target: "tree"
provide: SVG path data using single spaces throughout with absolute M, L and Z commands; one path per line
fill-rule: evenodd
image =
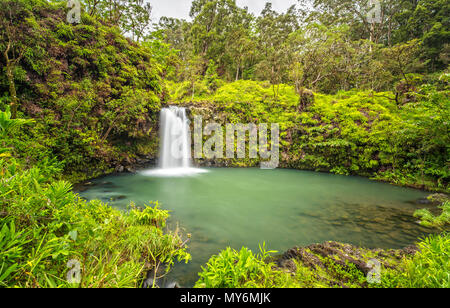
M 405 10 L 401 17 L 401 25 L 396 32 L 397 44 L 419 38 L 422 42 L 421 49 L 421 58 L 425 63 L 430 71 L 445 69 L 447 64 L 441 59 L 441 55 L 445 50 L 445 45 L 450 43 L 450 5 L 449 1 L 443 0 L 421 0 L 417 1 L 408 1 L 412 3 L 409 10 Z
M 257 65 L 257 73 L 259 78 L 270 81 L 274 89 L 274 95 L 277 96 L 275 85 L 279 84 L 286 80 L 290 53 L 287 44 L 288 38 L 291 33 L 297 30 L 299 26 L 297 20 L 295 13 L 295 7 L 293 6 L 284 14 L 279 14 L 273 10 L 271 4 L 267 3 L 256 23 L 258 42 L 258 48 L 260 51 L 260 61 Z
M 402 80 L 397 87 L 397 100 L 398 96 L 414 90 L 414 86 L 413 81 L 409 74 L 415 72 L 418 65 L 415 61 L 420 47 L 420 42 L 416 39 L 406 43 L 398 44 L 394 46 L 389 48 L 385 48 L 383 51 L 385 67 L 388 71 L 392 72 L 394 76 L 399 76 Z
M 151 33 L 149 37 L 159 37 L 175 51 L 179 60 L 174 69 L 178 72 L 172 77 L 182 77 L 183 75 L 184 66 L 181 64 L 188 62 L 191 56 L 194 55 L 192 43 L 188 38 L 190 31 L 191 27 L 191 23 L 181 20 L 173 18 L 162 17 L 157 25 L 155 25 L 155 30 Z M 181 81 L 177 78 L 174 78 L 173 81 Z
M 218 81 L 217 66 L 213 60 L 210 60 L 208 64 L 208 68 L 205 74 L 205 76 L 204 80 L 210 91 L 216 91 L 218 87 Z
M 236 7 L 234 0 L 217 0 L 213 1 L 195 0 L 192 4 L 190 15 L 193 20 L 190 34 L 190 38 L 192 41 L 195 53 L 206 59 L 218 59 L 223 53 L 223 46 L 224 32 L 230 15 Z
M 230 80 L 239 80 L 240 75 L 243 79 L 243 74 L 246 66 L 254 60 L 256 56 L 256 42 L 252 32 L 252 26 L 253 16 L 248 13 L 246 9 L 242 10 L 238 10 L 236 14 L 233 17 L 233 21 L 229 26 L 226 36 L 226 44 L 225 55 L 231 64 L 228 70 L 228 75 Z M 233 76 L 232 72 L 236 72 Z
M 190 84 L 190 88 L 192 89 L 191 93 L 192 97 L 194 97 L 196 92 L 195 88 L 196 82 L 200 80 L 205 66 L 204 59 L 200 56 L 192 56 L 186 64 L 185 62 L 184 71 L 183 69 L 184 80 L 188 81 Z
M 232 39 L 245 40 L 248 35 L 251 28 L 252 17 L 248 12 L 247 8 L 242 9 L 237 6 L 235 0 L 196 0 L 193 1 L 190 15 L 193 19 L 189 34 L 189 38 L 192 42 L 194 55 L 199 55 L 204 59 L 206 64 L 210 60 L 214 60 L 217 64 L 221 75 L 226 75 L 232 78 L 237 74 L 230 73 L 241 69 L 244 60 L 234 58 L 236 55 L 236 42 Z M 206 65 L 202 73 L 204 74 L 206 70 Z M 235 66 L 239 66 L 238 70 Z
M 132 33 L 133 39 L 139 42 L 141 38 L 145 36 L 145 34 L 148 29 L 150 25 L 150 18 L 152 9 L 151 4 L 142 0 L 129 0 L 127 8 L 123 17 L 121 21 L 121 27 L 126 31 Z
M 25 54 L 29 49 L 29 46 L 33 46 L 33 39 L 36 34 L 29 25 L 34 21 L 29 19 L 31 15 L 26 1 L 7 0 L 0 3 L 0 48 L 3 57 L 9 89 L 10 99 L 11 115 L 12 119 L 16 118 L 19 104 L 16 88 L 14 75 L 16 67 L 23 58 Z
M 176 80 L 176 70 L 181 64 L 179 55 L 179 51 L 173 48 L 169 43 L 165 42 L 164 37 L 162 30 L 152 32 L 149 36 L 145 37 L 143 44 L 144 46 L 148 46 L 152 53 L 153 58 L 160 64 L 162 71 L 161 75 L 163 79 Z
M 151 20 L 151 14 L 152 8 L 150 3 L 144 0 L 84 0 L 86 11 L 92 16 L 97 16 L 103 18 L 111 24 L 120 27 L 125 34 L 131 34 L 133 40 L 140 41 L 146 34 L 149 29 Z
M 405 7 L 407 1 L 371 0 L 298 0 L 304 6 L 313 6 L 314 10 L 309 14 L 309 18 L 315 20 L 328 26 L 332 25 L 345 24 L 349 25 L 352 30 L 352 39 L 368 39 L 374 43 L 383 43 L 391 45 L 393 32 L 398 24 L 397 21 L 397 16 Z

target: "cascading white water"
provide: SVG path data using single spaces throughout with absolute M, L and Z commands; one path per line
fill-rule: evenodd
M 201 169 L 191 168 L 191 139 L 189 127 L 189 120 L 186 114 L 186 108 L 172 106 L 171 107 L 162 109 L 160 119 L 160 148 L 159 169 L 144 171 L 143 175 L 160 176 L 183 176 L 206 172 L 207 171 Z
M 185 168 L 190 168 L 190 146 L 189 125 L 189 121 L 187 117 L 185 108 L 175 107 L 171 107 L 169 108 L 164 108 L 161 112 L 161 143 L 160 162 L 160 166 L 162 169 Z

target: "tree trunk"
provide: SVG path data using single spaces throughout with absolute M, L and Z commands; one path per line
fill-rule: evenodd
M 3 54 L 5 59 L 6 67 L 6 72 L 8 80 L 10 96 L 11 98 L 10 108 L 11 114 L 11 118 L 14 119 L 16 118 L 18 106 L 18 102 L 16 90 L 14 80 L 14 75 L 13 71 L 14 67 L 20 60 L 23 54 L 23 52 L 17 59 L 13 60 L 12 61 L 9 57 L 9 52 L 11 48 L 11 40 L 9 40 L 6 49 Z M 8 28 L 8 37 L 10 37 L 10 32 Z
M 11 98 L 10 108 L 11 112 L 11 119 L 15 119 L 17 114 L 18 104 L 17 95 L 14 81 L 13 66 L 10 60 L 7 60 L 7 65 L 6 70 L 9 86 L 9 90 Z
M 369 39 L 371 43 L 375 42 L 374 41 L 374 33 L 375 29 L 374 22 L 371 23 L 370 33 L 370 37 Z M 369 51 L 372 52 L 372 44 L 371 45 L 370 43 Z

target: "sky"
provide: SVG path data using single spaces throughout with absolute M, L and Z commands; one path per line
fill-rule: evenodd
M 160 17 L 164 16 L 183 19 L 190 20 L 189 13 L 192 0 L 149 0 L 153 8 L 152 13 L 152 22 L 158 22 Z M 242 7 L 246 6 L 250 9 L 248 10 L 258 16 L 264 7 L 266 2 L 271 2 L 274 10 L 280 12 L 285 12 L 291 5 L 297 4 L 297 0 L 236 0 L 238 6 Z

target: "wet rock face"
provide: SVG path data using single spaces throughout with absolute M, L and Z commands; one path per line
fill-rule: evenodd
M 135 167 L 133 166 L 128 166 L 125 168 L 127 172 L 131 173 L 135 173 L 136 171 Z
M 115 172 L 120 173 L 126 172 L 130 173 L 134 173 L 138 170 L 147 168 L 156 164 L 156 160 L 154 158 L 148 157 L 146 158 L 136 158 L 132 160 L 126 160 L 114 167 Z
M 449 198 L 446 194 L 440 193 L 434 193 L 436 194 L 432 194 L 425 198 L 420 198 L 416 200 L 413 202 L 414 204 L 423 205 L 438 205 L 443 203 L 449 199 Z
M 175 281 L 168 279 L 165 274 L 166 268 L 165 266 L 161 266 L 157 269 L 153 268 L 152 270 L 148 271 L 146 277 L 143 282 L 142 287 L 145 288 L 180 288 L 180 285 Z
M 224 168 L 232 166 L 230 160 L 224 159 L 194 159 L 194 165 L 198 167 L 215 167 L 217 168 L 222 167 Z
M 429 196 L 427 198 L 431 203 L 436 204 L 440 204 L 444 203 L 444 202 L 449 200 L 449 196 L 445 194 L 441 193 L 437 193 Z
M 342 275 L 342 271 L 354 275 L 354 269 L 361 272 L 355 276 L 363 277 L 368 275 L 372 268 L 369 264 L 369 261 L 375 259 L 385 268 L 395 269 L 400 261 L 406 256 L 413 256 L 418 250 L 414 245 L 400 250 L 364 249 L 349 244 L 345 244 L 334 242 L 326 242 L 322 244 L 315 244 L 304 247 L 295 247 L 287 251 L 276 259 L 275 263 L 277 268 L 295 275 L 299 265 L 300 266 L 306 267 L 317 274 L 315 279 L 332 287 L 334 286 L 347 287 L 350 282 L 353 286 L 356 281 L 359 287 L 367 287 L 367 282 L 360 279 L 353 280 L 345 275 Z
M 303 262 L 304 265 L 311 267 L 318 266 L 325 268 L 327 268 L 323 261 L 324 258 L 328 258 L 334 261 L 335 263 L 345 267 L 349 264 L 355 265 L 357 269 L 367 275 L 370 269 L 362 259 L 360 251 L 356 248 L 350 245 L 333 242 L 327 242 L 323 244 L 316 244 L 308 246 L 305 248 L 295 248 L 291 249 L 284 254 L 279 262 L 280 267 L 286 264 L 286 260 L 296 259 Z

